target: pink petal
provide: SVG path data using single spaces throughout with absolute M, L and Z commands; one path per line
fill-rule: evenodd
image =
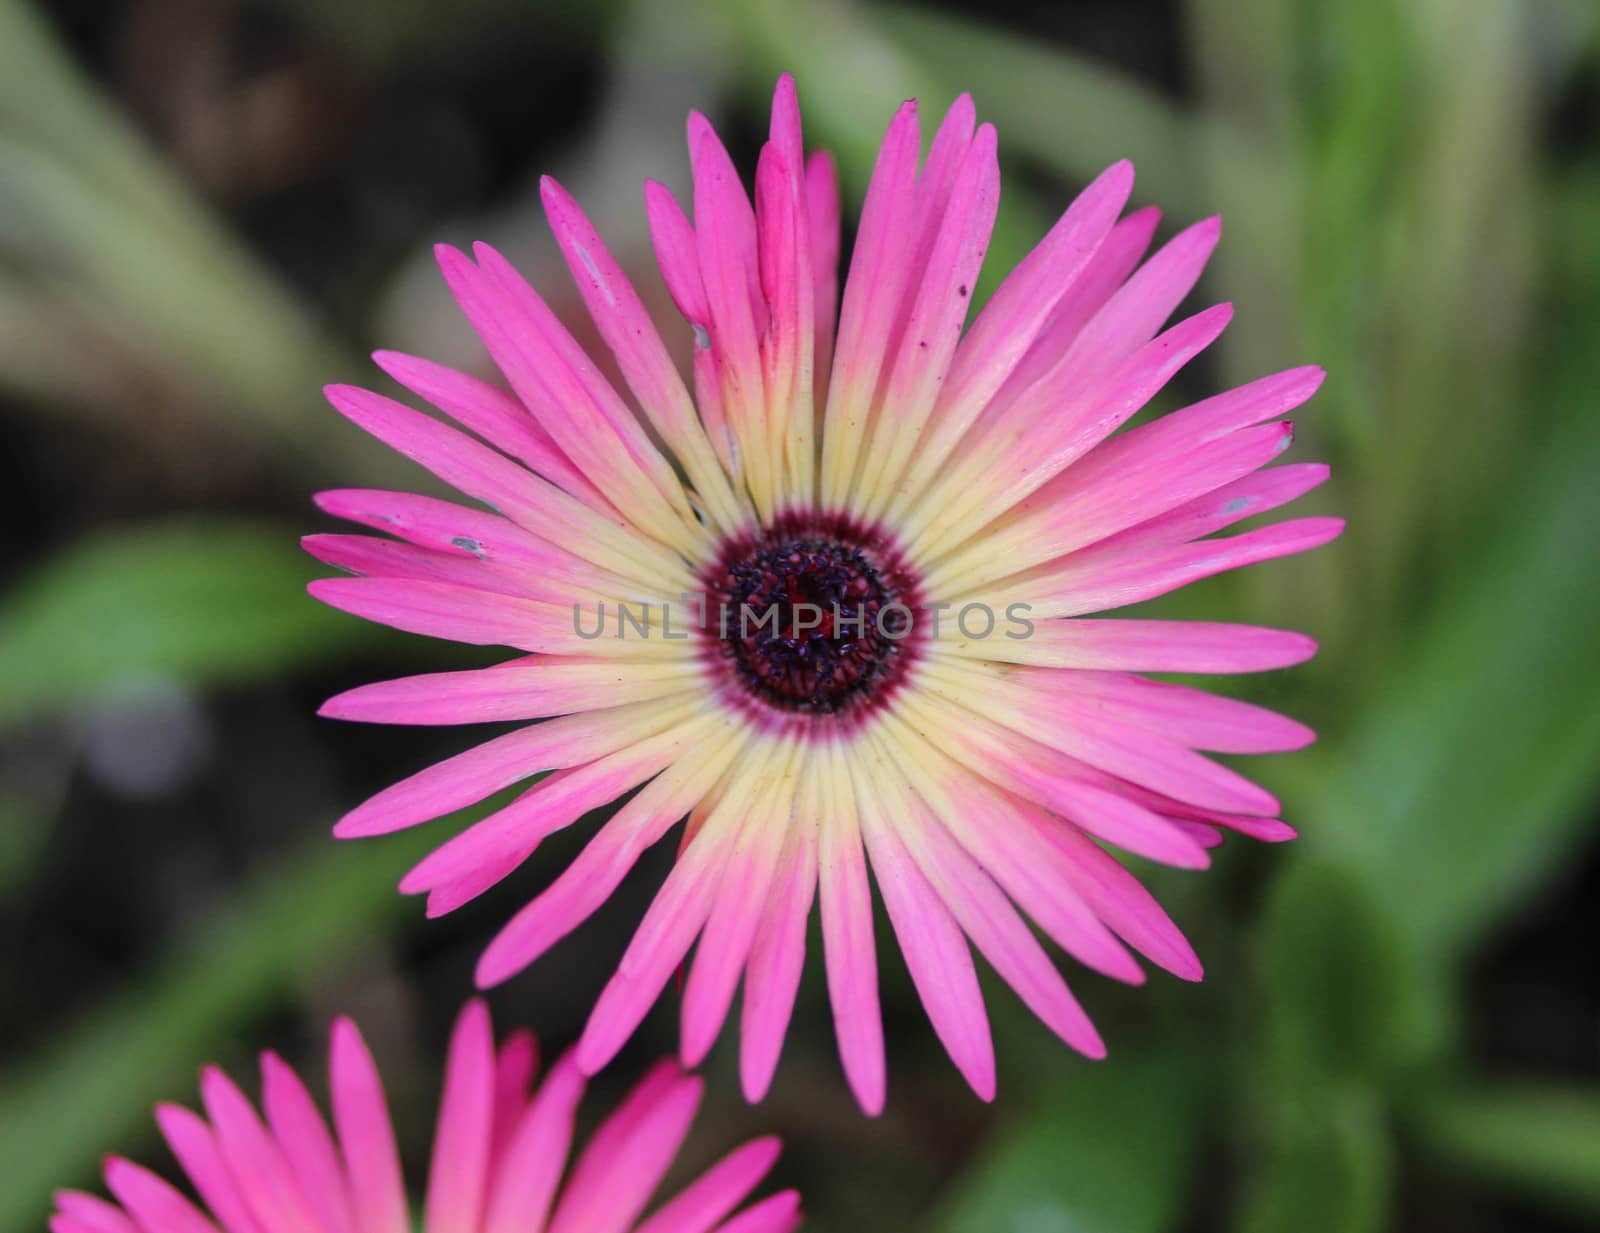
M 332 1027 L 329 1062 L 329 1080 L 334 1121 L 344 1160 L 357 1226 L 361 1233 L 409 1233 L 410 1223 L 402 1175 L 390 1117 L 379 1074 L 362 1036 L 352 1021 L 340 1017 Z
M 789 829 L 785 851 L 769 894 L 746 969 L 741 1028 L 741 1083 L 747 1102 L 758 1103 L 770 1087 L 791 1017 L 804 964 L 807 926 L 817 887 L 817 817 L 807 806 L 809 793 L 798 803 L 801 812 Z
M 118 1206 L 96 1196 L 77 1191 L 58 1191 L 53 1197 L 59 1216 L 55 1217 L 75 1233 L 140 1233 L 131 1218 Z M 58 1227 L 53 1220 L 51 1227 L 53 1231 Z
M 750 1141 L 731 1152 L 657 1211 L 636 1229 L 635 1233 L 705 1233 L 730 1214 L 772 1168 L 781 1152 L 781 1143 L 775 1136 Z
M 495 1056 L 492 1028 L 487 1007 L 479 998 L 467 1002 L 456 1023 L 449 1047 L 425 1204 L 426 1233 L 478 1233 L 487 1198 L 488 1176 L 495 1109 Z
M 1062 861 L 1033 838 L 1026 820 L 1037 815 L 1037 810 L 963 776 L 951 777 L 949 805 L 935 806 L 958 842 L 1053 940 L 1084 964 L 1112 978 L 1134 984 L 1143 982 L 1143 973 L 1085 902 L 1070 891 Z
M 513 396 L 478 379 L 426 359 L 397 352 L 380 350 L 373 354 L 374 361 L 396 381 L 440 409 L 492 445 L 516 459 L 599 512 L 609 515 L 615 513 L 609 502 L 561 450 L 528 408 Z
M 227 1076 L 214 1066 L 203 1071 L 201 1089 L 204 1104 L 214 1129 L 220 1152 L 239 1187 L 239 1191 L 259 1223 L 265 1230 L 310 1227 L 313 1218 L 306 1198 L 294 1180 L 287 1160 L 246 1098 Z
M 1105 1045 L 1032 931 L 991 877 L 978 866 L 925 805 L 910 811 L 911 822 L 903 835 L 921 870 L 979 951 L 1036 1016 L 1071 1047 L 1092 1058 L 1105 1057 Z
M 882 1113 L 886 1095 L 886 1072 L 871 905 L 866 863 L 852 801 L 837 801 L 822 823 L 819 852 L 821 921 L 828 989 L 833 1009 L 835 1032 L 847 1079 L 862 1111 L 872 1118 Z
M 668 672 L 642 671 L 638 665 L 540 658 L 532 662 L 516 661 L 485 669 L 424 674 L 357 687 L 327 700 L 317 712 L 323 717 L 371 723 L 419 725 L 449 725 L 537 719 L 598 710 L 675 694 L 693 686 L 698 682 L 697 668 Z
M 494 939 L 481 957 L 476 974 L 480 988 L 495 985 L 527 966 L 588 917 L 609 898 L 645 849 L 659 841 L 711 788 L 742 741 L 707 750 L 707 758 L 680 760 L 646 785 L 601 828 L 581 852 L 545 891 L 514 916 Z
M 790 1233 L 799 1226 L 802 1220 L 800 1198 L 797 1191 L 789 1190 L 777 1193 L 752 1206 L 718 1227 L 712 1233 Z
M 1153 897 L 1128 870 L 1086 836 L 1072 828 L 1050 824 L 1047 820 L 1035 819 L 1035 831 L 1066 856 L 1065 872 L 1075 890 L 1089 903 L 1096 914 L 1130 946 L 1158 966 L 1184 980 L 1199 980 L 1203 969 L 1191 946 Z
M 974 649 L 985 658 L 1071 669 L 1109 669 L 1141 672 L 1244 673 L 1287 667 L 1310 659 L 1318 648 L 1314 640 L 1300 633 L 1253 626 L 1187 621 L 1076 618 L 1037 622 L 1029 638 L 1017 640 L 987 640 Z
M 528 1107 L 531 1089 L 538 1067 L 539 1053 L 537 1040 L 529 1029 L 518 1029 L 509 1035 L 499 1049 L 496 1061 L 494 1112 L 491 1158 L 498 1162 Z
M 864 832 L 875 876 L 918 995 L 937 1034 L 959 1071 L 982 1100 L 993 1101 L 996 1081 L 994 1052 L 989 1024 L 970 951 L 952 915 L 912 861 L 894 833 L 868 811 Z
M 263 1106 L 274 1138 L 283 1150 L 295 1179 L 317 1216 L 319 1233 L 353 1233 L 355 1226 L 344 1172 L 332 1135 L 302 1081 L 278 1055 L 269 1052 L 262 1057 Z
M 139 1224 L 150 1233 L 216 1233 L 215 1227 L 179 1192 L 168 1183 L 144 1168 L 124 1159 L 112 1158 L 106 1162 L 105 1176 L 108 1187 Z
M 1103 308 L 1091 318 L 1062 359 L 1061 368 L 1078 370 L 1079 380 L 1085 383 L 1116 365 L 1153 337 L 1195 285 L 1220 236 L 1221 218 L 1213 217 L 1190 226 L 1167 243 L 1112 295 Z
M 495 1172 L 483 1233 L 542 1233 L 566 1164 L 575 1129 L 576 1111 L 585 1090 L 585 1080 L 570 1053 L 558 1060 L 514 1129 Z
M 1064 559 L 1061 566 L 1040 579 L 1037 606 L 1055 616 L 1105 611 L 1154 598 L 1208 576 L 1317 548 L 1337 538 L 1344 528 L 1343 518 L 1304 518 L 1265 527 L 1228 538 L 1206 540 L 1143 552 L 1091 549 Z
M 807 207 L 814 272 L 814 293 L 816 320 L 815 359 L 816 389 L 827 390 L 830 371 L 838 301 L 838 274 L 840 254 L 840 200 L 837 168 L 830 154 L 817 150 L 806 162 Z
M 169 1146 L 193 1184 L 197 1193 L 227 1233 L 258 1233 L 260 1227 L 222 1155 L 215 1136 L 205 1121 L 192 1111 L 176 1105 L 162 1104 L 156 1108 L 156 1121 Z
M 340 820 L 333 833 L 340 838 L 368 837 L 410 827 L 468 806 L 541 771 L 594 761 L 633 741 L 638 728 L 618 722 L 630 713 L 650 715 L 627 707 L 549 720 L 498 737 L 427 768 L 374 795 Z
M 743 841 L 730 859 L 720 885 L 684 991 L 680 1056 L 685 1067 L 697 1067 L 709 1052 L 723 1026 L 756 934 L 782 848 L 782 830 L 789 817 L 787 799 L 754 812 L 741 837 Z
M 606 1066 L 631 1036 L 669 980 L 708 919 L 726 860 L 720 829 L 708 826 L 679 858 L 647 912 L 624 955 L 618 969 L 597 999 L 577 1048 L 578 1063 L 586 1074 L 594 1074 Z
M 700 271 L 697 242 L 691 224 L 669 189 L 654 181 L 647 181 L 645 187 L 646 212 L 658 263 L 665 282 L 680 312 L 693 325 L 705 329 L 709 326 L 710 312 Z
M 690 734 L 670 727 L 667 731 L 591 762 L 552 773 L 504 808 L 486 816 L 430 854 L 401 879 L 399 890 L 410 895 L 443 887 L 486 871 L 485 889 L 520 865 L 543 839 L 611 801 L 664 769 L 682 753 Z
M 405 631 L 473 645 L 511 647 L 531 651 L 575 650 L 583 645 L 574 634 L 572 612 L 550 604 L 453 584 L 389 578 L 335 578 L 315 580 L 306 587 L 310 595 L 341 611 Z
M 646 1080 L 595 1135 L 574 1166 L 573 1174 L 551 1222 L 550 1233 L 627 1233 L 672 1164 L 694 1118 L 702 1096 L 703 1084 L 698 1078 L 680 1077 L 662 1088 Z
M 1071 692 L 1097 700 L 1109 712 L 1194 748 L 1232 754 L 1259 754 L 1298 750 L 1314 742 L 1315 733 L 1301 723 L 1264 708 L 1200 690 L 1122 673 L 1083 672 L 1057 678 Z
M 926 476 L 1015 371 L 1062 297 L 1070 294 L 1089 273 L 1110 240 L 1106 237 L 1133 187 L 1133 166 L 1125 161 L 1112 165 L 1084 190 L 1035 249 L 1005 279 L 959 343 L 929 441 L 924 444 L 929 463 L 919 473 Z

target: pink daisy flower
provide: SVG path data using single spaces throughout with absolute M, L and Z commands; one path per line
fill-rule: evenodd
M 734 1213 L 774 1164 L 780 1149 L 776 1138 L 755 1139 L 731 1153 L 641 1223 L 640 1217 L 687 1135 L 702 1095 L 702 1083 L 669 1061 L 659 1064 L 597 1129 L 570 1170 L 566 1168 L 586 1079 L 571 1054 L 559 1060 L 537 1087 L 538 1051 L 532 1034 L 516 1031 L 496 1049 L 488 1008 L 474 1000 L 460 1014 L 451 1040 L 421 1223 L 413 1222 L 381 1080 L 356 1025 L 341 1017 L 332 1027 L 329 1065 L 331 1130 L 296 1072 L 272 1052 L 262 1055 L 262 1117 L 225 1074 L 209 1066 L 200 1079 L 205 1118 L 177 1105 L 161 1105 L 155 1113 L 162 1132 L 208 1213 L 154 1173 L 123 1158 L 109 1158 L 103 1172 L 114 1203 L 75 1190 L 58 1193 L 51 1233 L 409 1233 L 745 1233 L 788 1233 L 800 1224 L 799 1196 L 786 1190 Z
M 894 116 L 874 168 L 842 297 L 836 292 L 841 218 L 831 158 L 804 150 L 793 81 L 780 80 L 751 198 L 708 121 L 690 117 L 694 222 L 660 184 L 644 192 L 661 271 L 693 337 L 692 395 L 634 289 L 573 198 L 547 178 L 542 196 L 555 235 L 631 398 L 612 386 L 532 288 L 491 248 L 438 250 L 443 274 L 512 392 L 412 356 L 378 352 L 379 366 L 461 429 L 361 388 L 330 388 L 336 409 L 489 509 L 387 491 L 325 492 L 322 508 L 396 538 L 313 535 L 310 551 L 357 576 L 313 583 L 313 594 L 345 611 L 417 633 L 531 652 L 498 667 L 377 683 L 332 698 L 323 714 L 365 722 L 431 724 L 541 719 L 409 777 L 342 818 L 336 834 L 367 837 L 429 821 L 543 772 L 553 772 L 423 860 L 400 884 L 440 915 L 516 870 L 549 834 L 638 788 L 566 870 L 491 941 L 477 974 L 490 987 L 529 965 L 605 901 L 643 852 L 688 816 L 679 857 L 595 1009 L 576 1052 L 581 1069 L 598 1071 L 628 1039 L 698 940 L 682 999 L 682 1060 L 692 1067 L 711 1049 L 743 980 L 741 1072 L 749 1099 L 768 1090 L 793 1006 L 815 900 L 843 1068 L 864 1109 L 881 1109 L 886 1085 L 868 868 L 935 1030 L 975 1091 L 993 1096 L 994 1058 L 972 947 L 1065 1042 L 1096 1058 L 1104 1046 L 1027 920 L 1079 962 L 1123 982 L 1144 979 L 1135 953 L 1187 980 L 1202 970 L 1185 938 L 1107 847 L 1194 869 L 1227 829 L 1269 841 L 1292 836 L 1272 795 L 1199 751 L 1261 754 L 1305 746 L 1309 729 L 1260 708 L 1137 674 L 1251 672 L 1303 662 L 1316 648 L 1303 634 L 1235 625 L 1092 617 L 1207 576 L 1327 543 L 1343 524 L 1310 517 L 1213 539 L 1214 532 L 1295 499 L 1328 475 L 1315 463 L 1270 467 L 1292 439 L 1286 414 L 1316 391 L 1321 370 L 1294 368 L 1116 433 L 1227 325 L 1225 304 L 1162 327 L 1193 286 L 1219 235 L 1216 219 L 1193 225 L 1146 259 L 1157 211 L 1123 212 L 1134 176 L 1125 162 L 1103 172 L 965 326 L 1000 193 L 995 130 L 957 99 L 923 160 L 915 101 Z

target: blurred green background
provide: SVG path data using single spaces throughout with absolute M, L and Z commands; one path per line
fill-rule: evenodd
M 561 844 L 481 901 L 436 924 L 391 889 L 398 872 L 450 827 L 348 847 L 326 839 L 329 823 L 364 794 L 473 739 L 464 733 L 346 728 L 313 718 L 322 696 L 365 679 L 480 661 L 465 651 L 372 629 L 309 602 L 296 535 L 323 526 L 307 499 L 321 485 L 419 481 L 319 402 L 323 381 L 374 379 L 360 354 L 378 344 L 483 365 L 427 255 L 433 240 L 492 239 L 570 311 L 574 305 L 536 205 L 536 174 L 556 172 L 654 294 L 639 182 L 685 182 L 682 123 L 689 106 L 710 110 L 749 169 L 774 75 L 796 73 L 811 142 L 834 146 L 857 200 L 882 126 L 903 96 L 940 108 L 962 88 L 998 126 L 1007 181 L 988 285 L 1104 163 L 1127 155 L 1139 166 L 1136 201 L 1165 207 L 1164 231 L 1221 210 L 1225 240 L 1201 291 L 1240 309 L 1218 352 L 1184 376 L 1183 397 L 1308 360 L 1333 374 L 1300 418 L 1296 458 L 1332 460 L 1335 480 L 1313 505 L 1352 520 L 1334 547 L 1191 589 L 1163 610 L 1302 627 L 1325 644 L 1314 664 L 1239 687 L 1318 726 L 1318 746 L 1259 766 L 1304 838 L 1274 850 L 1230 840 L 1211 874 L 1149 873 L 1208 963 L 1206 983 L 1126 990 L 1080 973 L 1074 984 L 1112 1046 L 1103 1065 L 1073 1057 L 995 987 L 1001 1099 L 978 1105 L 939 1053 L 892 947 L 883 947 L 892 1095 L 881 1122 L 860 1119 L 841 1084 L 815 963 L 772 1098 L 754 1111 L 738 1102 L 731 1031 L 711 1059 L 711 1091 L 685 1169 L 764 1127 L 789 1141 L 781 1178 L 804 1187 L 813 1230 L 1033 1233 L 1532 1231 L 1600 1228 L 1600 828 L 1600 8 L 1588 0 L 1158 0 L 932 6 L 828 3 L 193 0 L 0 5 L 0 924 L 0 1228 L 41 1229 L 52 1187 L 86 1183 L 113 1149 L 171 1167 L 148 1118 L 155 1098 L 192 1099 L 197 1064 L 217 1057 L 242 1074 L 266 1044 L 315 1069 L 332 1012 L 356 1013 L 385 1065 L 408 1154 L 424 1153 L 442 1041 L 488 932 L 561 867 Z M 501 1024 L 530 1023 L 554 1049 L 573 1038 L 671 854 L 658 851 L 590 926 L 492 999 Z M 670 996 L 600 1087 L 611 1093 L 676 1038 Z

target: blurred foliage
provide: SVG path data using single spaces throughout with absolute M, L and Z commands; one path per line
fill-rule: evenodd
M 225 686 L 340 656 L 365 636 L 361 629 L 307 597 L 304 585 L 317 575 L 313 564 L 299 549 L 292 528 L 219 517 L 178 524 L 156 524 L 84 538 L 17 582 L 0 601 L 0 728 L 89 699 L 119 679 L 150 674 L 196 686 Z
M 1351 533 L 1334 549 L 1216 582 L 1180 602 L 1315 632 L 1324 656 L 1270 684 L 1272 704 L 1314 720 L 1324 737 L 1314 750 L 1262 766 L 1306 837 L 1255 862 L 1224 852 L 1220 877 L 1261 886 L 1259 911 L 1184 884 L 1181 916 L 1219 952 L 1203 990 L 1149 990 L 1141 1043 L 1094 1069 L 1053 1053 L 1001 1107 L 938 1193 L 906 1195 L 904 1227 L 1008 1233 L 1146 1233 L 1204 1227 L 1259 1233 L 1361 1233 L 1397 1227 L 1397 1191 L 1415 1159 L 1583 1220 L 1600 1219 L 1600 1089 L 1592 1078 L 1490 1078 L 1474 1058 L 1466 982 L 1472 960 L 1589 847 L 1600 769 L 1600 555 L 1600 350 L 1600 98 L 1596 8 L 1582 0 L 1186 0 L 1176 38 L 1186 95 L 1059 35 L 1092 19 L 977 19 L 944 5 L 695 0 L 671 11 L 645 4 L 527 6 L 478 0 L 441 20 L 436 5 L 277 3 L 373 74 L 466 59 L 495 39 L 542 39 L 614 61 L 601 99 L 674 75 L 728 85 L 727 118 L 754 130 L 775 72 L 797 73 L 810 138 L 839 152 L 847 192 L 859 199 L 886 115 L 911 94 L 935 109 L 965 88 L 1000 129 L 1008 183 L 984 287 L 1027 249 L 1072 187 L 1120 156 L 1139 165 L 1139 200 L 1161 203 L 1173 224 L 1221 210 L 1228 228 L 1206 289 L 1240 304 L 1220 361 L 1230 380 L 1313 359 L 1332 376 L 1300 421 L 1304 456 L 1334 460 L 1334 491 L 1317 499 L 1351 517 Z M 145 139 L 23 0 L 0 0 L 0 382 L 29 416 L 88 415 L 112 441 L 131 411 L 154 399 L 185 430 L 216 420 L 308 492 L 312 473 L 368 480 L 393 464 L 317 406 L 315 387 L 352 371 L 356 345 L 310 308 Z M 317 839 L 218 907 L 202 935 L 180 940 L 0 1074 L 0 1226 L 37 1221 L 50 1186 L 82 1177 L 197 1062 L 314 976 L 418 914 L 390 890 L 412 838 L 352 851 Z M 291 530 L 223 508 L 184 519 L 90 528 L 12 577 L 0 602 L 0 726 L 22 730 L 71 711 L 141 669 L 210 689 L 324 672 L 371 635 L 307 602 Z M 15 887 L 46 854 L 60 784 L 16 786 L 0 774 L 0 886 Z M 396 274 L 350 331 L 393 318 L 446 332 L 444 300 Z M 537 231 L 521 187 L 487 221 L 525 237 Z M 995 1005 L 997 1036 L 1026 1035 L 1017 1007 Z M 814 1207 L 813 1228 L 852 1228 L 850 1212 Z M 600 103 L 592 157 L 616 149 Z M 639 212 L 617 247 L 641 248 Z M 1219 1161 L 1229 1185 L 1197 1181 Z

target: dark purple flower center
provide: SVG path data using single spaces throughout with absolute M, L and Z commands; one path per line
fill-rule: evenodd
M 903 572 L 866 543 L 819 528 L 780 528 L 760 539 L 729 546 L 713 584 L 721 657 L 739 684 L 754 698 L 776 710 L 809 714 L 834 714 L 875 702 L 902 673 L 916 622 Z

